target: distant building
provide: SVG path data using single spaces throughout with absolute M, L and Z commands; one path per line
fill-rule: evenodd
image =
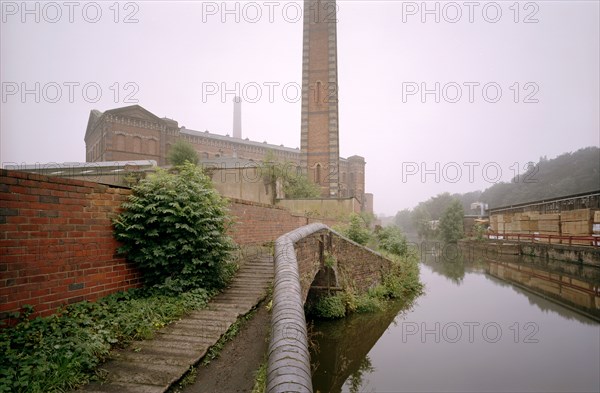
M 301 149 L 279 146 L 242 139 L 241 98 L 234 97 L 233 137 L 186 129 L 178 126 L 177 120 L 160 118 L 138 105 L 103 111 L 91 110 L 85 137 L 86 147 L 86 161 L 156 160 L 161 165 L 166 165 L 168 152 L 172 144 L 180 138 L 191 143 L 199 153 L 201 161 L 208 162 L 213 159 L 229 157 L 240 160 L 263 161 L 268 152 L 272 152 L 278 161 L 295 164 L 298 171 L 305 173 L 308 179 L 320 187 L 322 198 L 335 199 L 354 197 L 358 200 L 363 210 L 373 212 L 373 198 L 365 199 L 365 161 L 363 157 L 354 155 L 346 159 L 339 157 L 338 83 L 336 7 L 335 0 L 304 0 L 302 76 Z
M 299 149 L 259 142 L 225 136 L 204 131 L 197 131 L 178 126 L 178 121 L 159 117 L 138 105 L 134 105 L 105 111 L 91 110 L 89 118 L 85 138 L 87 162 L 116 161 L 155 160 L 159 166 L 167 166 L 167 155 L 171 146 L 180 138 L 189 142 L 195 147 L 204 163 L 210 163 L 220 158 L 237 158 L 242 162 L 247 161 L 262 162 L 270 150 L 280 162 L 291 162 L 299 166 L 301 162 L 301 153 Z M 365 159 L 357 155 L 346 158 L 339 158 L 340 182 L 339 198 L 355 197 L 364 205 Z

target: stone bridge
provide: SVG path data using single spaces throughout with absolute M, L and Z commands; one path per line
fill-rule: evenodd
M 280 237 L 275 244 L 275 275 L 274 280 L 271 337 L 267 373 L 267 392 L 312 392 L 312 380 L 304 306 L 310 291 L 337 290 L 344 288 L 352 288 L 360 293 L 381 282 L 383 274 L 389 271 L 392 263 L 383 256 L 344 237 L 322 224 L 315 223 L 299 228 Z

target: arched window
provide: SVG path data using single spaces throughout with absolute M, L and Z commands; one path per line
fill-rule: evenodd
M 125 136 L 121 134 L 117 134 L 119 135 L 116 135 L 115 148 L 115 150 L 124 151 L 125 149 Z
M 136 153 L 141 153 L 141 142 L 142 142 L 140 137 L 134 137 L 133 140 L 133 152 Z
M 321 184 L 321 164 L 317 164 L 316 166 L 315 173 L 315 183 L 317 184 Z
M 157 141 L 153 139 L 150 139 L 148 142 L 148 153 L 152 155 L 156 155 L 158 154 L 157 149 Z

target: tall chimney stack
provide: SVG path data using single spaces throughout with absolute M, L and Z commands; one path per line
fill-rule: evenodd
M 241 115 L 241 99 L 239 96 L 235 96 L 237 97 L 234 97 L 234 103 L 233 126 L 233 137 L 236 138 L 240 139 L 242 138 Z

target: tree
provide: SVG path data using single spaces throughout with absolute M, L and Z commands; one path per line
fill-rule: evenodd
M 418 235 L 420 239 L 430 239 L 436 237 L 437 233 L 437 230 L 433 224 L 433 221 L 430 214 L 426 208 L 420 204 L 411 212 L 411 218 L 413 223 L 413 227 L 416 228 Z
M 407 254 L 408 248 L 407 242 L 405 237 L 402 233 L 400 229 L 396 226 L 391 225 L 383 228 L 377 233 L 377 238 L 379 242 L 379 248 L 398 256 L 403 256 Z
M 227 262 L 233 243 L 227 234 L 227 230 L 230 220 L 227 214 L 226 202 L 213 187 L 209 178 L 194 164 L 187 162 L 180 167 L 177 175 L 160 168 L 132 188 L 133 192 L 123 206 L 123 211 L 114 222 L 116 238 L 124 244 L 119 250 L 127 255 L 128 259 L 138 265 L 147 285 L 161 288 L 176 292 L 185 291 L 196 288 L 210 288 L 223 286 L 231 273 L 231 264 Z
M 348 227 L 344 232 L 345 236 L 357 243 L 365 246 L 370 239 L 370 232 L 365 226 L 364 222 L 358 214 L 354 213 L 350 217 L 350 223 Z
M 263 178 L 266 184 L 270 184 L 273 189 L 275 189 L 275 185 L 278 179 L 282 182 L 283 190 L 286 198 L 317 198 L 321 195 L 319 187 L 315 184 L 309 181 L 305 175 L 295 170 L 296 165 L 289 162 L 282 163 L 278 161 L 273 151 L 269 150 L 264 157 L 262 166 Z
M 307 177 L 303 174 L 286 174 L 283 179 L 283 188 L 286 198 L 317 198 L 321 196 L 321 192 L 317 185 L 309 181 Z
M 439 228 L 440 230 L 440 235 L 443 241 L 447 243 L 455 243 L 464 236 L 463 226 L 464 210 L 462 205 L 459 200 L 455 199 L 444 212 L 440 220 Z
M 182 139 L 178 139 L 176 143 L 172 145 L 168 153 L 168 160 L 170 164 L 175 166 L 179 166 L 183 165 L 186 161 L 191 163 L 197 165 L 199 161 L 199 157 L 197 152 L 192 144 Z
M 408 209 L 404 209 L 396 213 L 394 220 L 394 224 L 400 228 L 400 229 L 406 233 L 413 233 L 413 223 L 411 219 L 411 211 Z

